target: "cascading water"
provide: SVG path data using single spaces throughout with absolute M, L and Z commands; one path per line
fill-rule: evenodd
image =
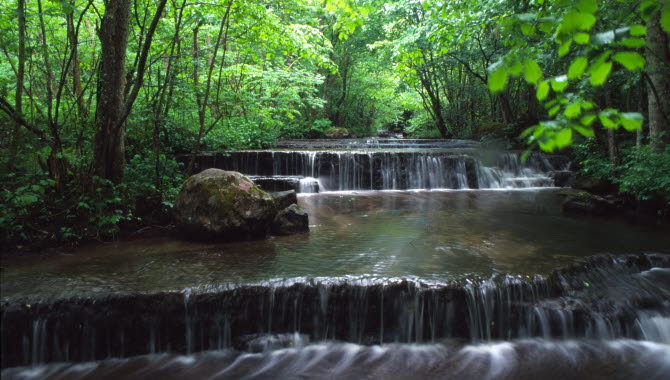
M 451 140 L 430 141 L 430 145 L 417 140 L 388 142 L 351 140 L 347 143 L 331 143 L 332 147 L 346 150 L 299 150 L 249 151 L 233 152 L 226 155 L 212 154 L 201 155 L 198 159 L 198 166 L 202 169 L 213 167 L 236 171 L 253 176 L 295 177 L 299 180 L 303 178 L 317 178 L 320 191 L 374 190 L 464 189 L 477 189 L 548 187 L 557 185 L 553 177 L 555 173 L 566 172 L 571 164 L 565 157 L 544 155 L 537 153 L 532 154 L 522 164 L 519 153 L 511 152 L 499 153 L 492 163 L 485 166 L 473 144 L 466 145 L 462 142 L 455 147 Z M 295 186 L 296 191 L 311 190 L 315 189 Z M 320 148 L 330 145 L 315 145 Z M 294 146 L 289 143 L 284 146 Z
M 183 378 L 244 379 L 306 378 L 453 379 L 621 378 L 667 379 L 670 374 L 670 264 L 666 230 L 645 229 L 611 221 L 574 220 L 560 214 L 560 196 L 556 190 L 536 188 L 556 186 L 557 173 L 565 174 L 570 164 L 564 157 L 533 154 L 522 164 L 516 151 L 481 155 L 473 142 L 397 141 L 371 139 L 363 150 L 358 142 L 291 142 L 284 146 L 298 151 L 255 151 L 197 157 L 200 168 L 215 167 L 242 171 L 267 191 L 298 190 L 303 193 L 342 190 L 469 189 L 465 191 L 407 191 L 328 193 L 298 197 L 300 206 L 310 214 L 311 233 L 259 241 L 212 245 L 168 241 L 130 244 L 127 252 L 116 243 L 79 254 L 2 264 L 2 379 Z M 507 188 L 535 188 L 527 191 L 486 191 Z

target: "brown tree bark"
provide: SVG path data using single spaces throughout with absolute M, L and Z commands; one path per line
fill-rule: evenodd
M 167 0 L 162 0 L 158 3 L 156 12 L 142 44 L 136 68 L 132 72 L 136 73 L 130 86 L 126 87 L 126 74 L 124 69 L 129 35 L 130 0 L 109 0 L 106 4 L 106 8 L 100 25 L 99 36 L 101 44 L 101 65 L 100 69 L 98 102 L 96 110 L 96 133 L 94 149 L 94 174 L 102 178 L 110 180 L 115 183 L 120 183 L 123 179 L 125 163 L 125 121 L 130 112 L 142 85 L 152 39 Z
M 106 2 L 106 8 L 100 26 L 99 37 L 101 44 L 101 64 L 99 78 L 99 91 L 96 112 L 96 132 L 94 150 L 94 174 L 102 178 L 118 183 L 122 182 L 125 162 L 124 127 L 123 119 L 126 111 L 124 98 L 126 49 L 128 41 L 129 27 L 130 0 L 114 0 Z
M 661 152 L 670 138 L 669 118 L 670 116 L 670 50 L 668 46 L 669 39 L 667 34 L 661 29 L 660 22 L 660 12 L 647 23 L 647 49 L 646 60 L 647 64 L 648 92 L 649 132 L 651 150 L 654 152 Z

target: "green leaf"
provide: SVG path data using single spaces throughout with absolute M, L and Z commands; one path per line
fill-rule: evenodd
M 584 45 L 588 44 L 590 40 L 590 35 L 587 33 L 580 32 L 575 35 L 573 39 L 577 44 Z
M 633 131 L 637 130 L 641 128 L 643 123 L 643 116 L 639 113 L 620 113 L 621 119 L 621 124 L 625 129 L 629 131 Z
M 636 49 L 642 47 L 644 47 L 646 44 L 645 40 L 640 38 L 627 38 L 618 43 L 621 45 L 632 49 Z
M 563 92 L 568 85 L 568 80 L 567 76 L 563 75 L 563 76 L 556 77 L 551 79 L 551 85 L 552 89 L 556 92 Z
M 596 117 L 596 115 L 592 114 L 587 114 L 580 119 L 580 122 L 583 126 L 588 127 L 595 121 Z
M 539 101 L 542 101 L 546 99 L 548 95 L 550 87 L 549 88 L 549 83 L 546 81 L 541 81 L 538 85 L 536 92 L 536 96 Z
M 593 129 L 589 127 L 585 127 L 578 125 L 572 125 L 572 128 L 585 137 L 589 138 L 595 136 Z
M 633 52 L 620 52 L 613 55 L 612 59 L 624 66 L 624 67 L 630 71 L 633 71 L 644 68 L 645 64 L 645 60 L 639 53 Z
M 561 45 L 558 50 L 558 53 L 560 57 L 564 56 L 567 54 L 568 54 L 572 41 L 570 40 Z
M 569 119 L 576 119 L 581 113 L 581 104 L 579 103 L 572 103 L 565 108 L 564 115 Z
M 558 132 L 555 136 L 555 143 L 558 148 L 563 148 L 570 145 L 572 141 L 572 129 L 568 128 L 565 128 Z
M 510 66 L 508 66 L 508 69 L 509 75 L 513 76 L 517 76 L 522 73 L 523 67 L 523 63 L 520 61 L 516 61 Z
M 588 13 L 593 13 L 597 11 L 598 7 L 597 5 L 596 0 L 579 0 L 576 5 L 577 9 L 581 12 Z
M 660 17 L 660 23 L 661 27 L 666 33 L 670 33 L 670 6 L 666 5 L 666 6 L 663 10 Z
M 534 61 L 529 59 L 524 62 L 523 72 L 524 78 L 528 83 L 536 84 L 540 80 L 542 76 L 542 72 L 541 67 Z
M 619 123 L 616 110 L 613 110 L 609 109 L 599 113 L 599 118 L 603 127 L 611 129 L 619 127 Z
M 582 56 L 573 61 L 570 66 L 567 75 L 569 79 L 576 79 L 580 78 L 583 74 L 588 64 L 588 60 L 586 57 Z
M 556 115 L 560 109 L 560 105 L 557 105 L 553 107 L 548 111 L 549 116 L 552 117 Z
M 502 91 L 505 87 L 507 80 L 508 75 L 506 69 L 502 66 L 491 73 L 488 78 L 488 86 L 491 92 L 495 93 Z
M 603 84 L 606 80 L 611 70 L 612 66 L 612 61 L 605 61 L 607 62 L 598 63 L 593 65 L 589 68 L 589 72 L 591 75 L 590 82 L 592 86 L 598 86 Z
M 631 36 L 645 36 L 646 34 L 646 27 L 638 24 L 639 25 L 634 25 L 630 27 L 630 31 L 629 32 Z

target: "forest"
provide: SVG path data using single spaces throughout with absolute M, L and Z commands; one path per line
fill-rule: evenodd
M 46 244 L 74 244 L 84 239 L 108 239 L 147 226 L 165 224 L 176 195 L 186 176 L 197 171 L 196 156 L 202 152 L 270 148 L 282 139 L 317 139 L 335 135 L 366 137 L 385 131 L 415 139 L 469 139 L 504 148 L 569 154 L 581 173 L 608 182 L 617 192 L 631 199 L 657 202 L 662 217 L 670 206 L 670 3 L 666 0 L 576 0 L 454 0 L 266 0 L 11 0 L 0 4 L 0 236 L 4 245 L 37 247 Z

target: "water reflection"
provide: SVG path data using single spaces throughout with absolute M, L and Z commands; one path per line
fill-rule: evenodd
M 560 214 L 560 199 L 554 190 L 528 191 L 458 191 L 327 193 L 300 196 L 299 203 L 310 213 L 310 234 L 270 238 L 262 241 L 221 244 L 201 244 L 164 238 L 83 247 L 72 254 L 11 259 L 3 261 L 2 296 L 37 294 L 150 291 L 174 289 L 210 284 L 255 282 L 278 278 L 359 276 L 382 277 L 416 277 L 432 280 L 442 280 L 474 275 L 545 273 L 583 256 L 606 253 L 670 252 L 666 227 L 645 227 L 628 225 L 620 221 L 565 217 Z

